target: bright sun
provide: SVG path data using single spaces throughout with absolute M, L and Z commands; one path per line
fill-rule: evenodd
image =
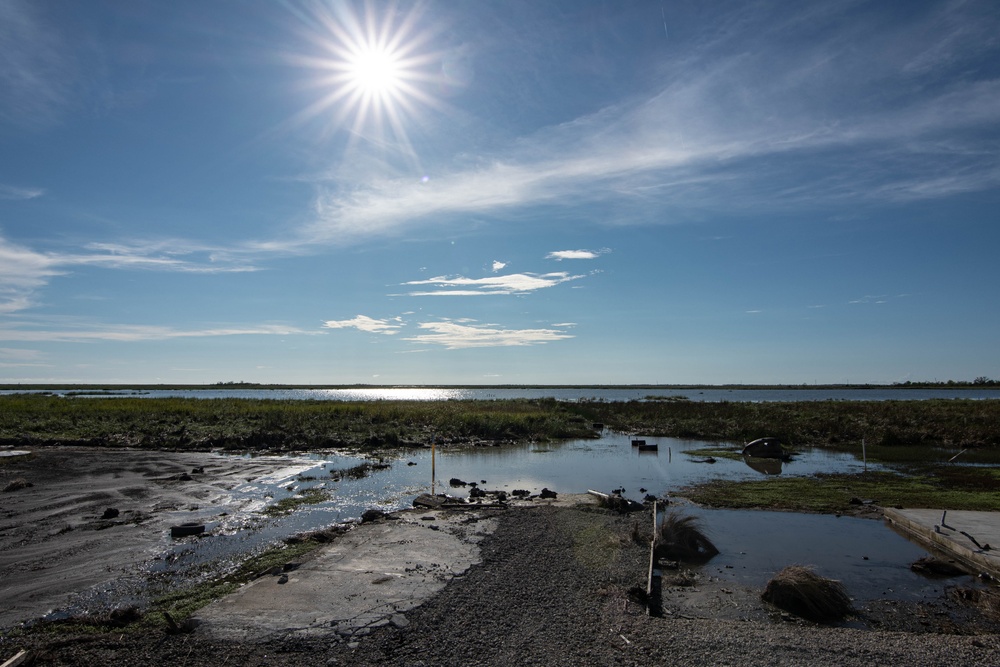
M 375 48 L 363 50 L 349 61 L 349 73 L 353 85 L 365 94 L 383 96 L 391 96 L 397 91 L 401 82 L 401 70 L 399 60 L 394 54 L 386 50 Z
M 440 102 L 432 91 L 439 78 L 440 55 L 428 47 L 435 34 L 420 26 L 422 19 L 418 7 L 408 12 L 397 12 L 392 5 L 372 4 L 357 12 L 346 5 L 319 5 L 304 36 L 314 47 L 313 54 L 295 57 L 295 62 L 318 73 L 310 83 L 321 93 L 315 102 L 298 114 L 297 119 L 326 118 L 327 132 L 350 125 L 349 142 L 368 141 L 375 145 L 396 147 L 412 153 L 406 127 L 410 119 L 424 107 L 440 107 Z

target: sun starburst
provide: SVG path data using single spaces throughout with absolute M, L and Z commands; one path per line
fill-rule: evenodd
M 419 6 L 407 12 L 399 12 L 395 5 L 367 3 L 360 12 L 352 5 L 337 3 L 315 12 L 305 36 L 312 48 L 310 55 L 297 55 L 293 61 L 314 71 L 309 85 L 320 93 L 317 99 L 298 115 L 299 122 L 320 118 L 328 132 L 348 127 L 352 141 L 367 140 L 380 145 L 392 145 L 411 154 L 413 150 L 407 131 L 407 125 L 421 110 L 440 107 L 440 102 L 432 92 L 441 56 L 430 47 L 434 33 L 422 24 Z

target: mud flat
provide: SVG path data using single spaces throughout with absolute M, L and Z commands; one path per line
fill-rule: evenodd
M 0 628 L 35 619 L 70 604 L 73 596 L 101 584 L 137 573 L 170 545 L 170 528 L 185 522 L 200 522 L 227 510 L 237 512 L 239 502 L 230 495 L 232 490 L 249 479 L 278 474 L 294 474 L 294 461 L 281 457 L 245 458 L 210 454 L 90 448 L 41 447 L 24 454 L 0 458 L 0 489 L 20 487 L 0 494 L 0 620 Z

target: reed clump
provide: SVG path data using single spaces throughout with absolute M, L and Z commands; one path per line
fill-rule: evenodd
M 762 599 L 785 611 L 818 623 L 829 623 L 838 621 L 854 613 L 853 605 L 842 582 L 817 575 L 809 566 L 793 565 L 785 568 L 775 575 L 768 583 L 762 595 Z
M 718 549 L 704 533 L 699 520 L 695 516 L 681 514 L 677 512 L 669 512 L 657 528 L 655 550 L 657 557 L 689 562 L 706 562 L 719 553 Z

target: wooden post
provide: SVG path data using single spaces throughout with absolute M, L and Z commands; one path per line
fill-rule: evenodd
M 432 436 L 432 481 L 431 496 L 435 495 L 435 481 L 436 469 L 435 446 L 436 436 Z
M 650 550 L 650 558 L 647 581 L 646 598 L 647 614 L 651 616 L 653 607 L 652 595 L 653 593 L 653 584 L 655 561 L 656 532 L 657 528 L 657 501 L 653 501 L 653 529 Z

